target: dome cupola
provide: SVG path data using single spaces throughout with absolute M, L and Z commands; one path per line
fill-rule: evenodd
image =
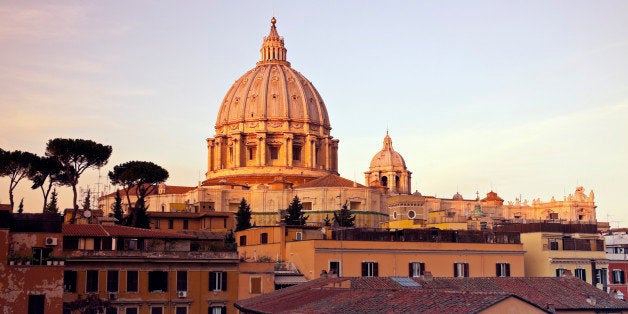
M 397 194 L 411 194 L 411 172 L 407 170 L 405 162 L 402 156 L 392 148 L 392 140 L 387 131 L 383 143 L 383 147 L 372 159 L 370 164 L 369 171 L 365 172 L 366 184 L 370 186 L 381 186 L 388 187 L 391 192 Z

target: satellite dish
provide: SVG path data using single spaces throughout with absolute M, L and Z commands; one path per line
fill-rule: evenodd
M 83 212 L 83 216 L 86 218 L 87 218 L 91 217 L 92 213 L 90 212 L 92 211 L 86 210 Z

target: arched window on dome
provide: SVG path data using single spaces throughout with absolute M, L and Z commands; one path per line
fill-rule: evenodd
M 388 186 L 388 178 L 386 176 L 382 176 L 380 180 L 381 180 L 381 185 L 385 187 Z
M 399 176 L 395 176 L 395 187 L 398 191 L 400 187 L 400 178 Z

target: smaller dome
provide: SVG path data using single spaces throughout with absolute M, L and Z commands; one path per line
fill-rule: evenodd
M 457 193 L 453 195 L 452 199 L 455 200 L 463 200 L 463 196 L 459 193 L 457 191 Z
M 422 195 L 418 190 L 414 190 L 416 191 L 411 195 L 416 196 L 422 196 Z
M 370 166 L 371 171 L 383 169 L 406 170 L 406 166 L 405 161 L 401 155 L 393 149 L 392 145 L 392 141 L 387 131 L 383 142 L 383 146 L 382 150 L 375 154 L 371 161 Z

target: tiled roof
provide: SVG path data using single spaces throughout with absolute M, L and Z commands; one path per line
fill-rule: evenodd
M 429 281 L 414 279 L 421 286 L 415 287 L 403 286 L 391 278 L 379 277 L 369 278 L 322 278 L 250 299 L 238 301 L 236 307 L 242 310 L 264 313 L 286 313 L 290 312 L 313 313 L 341 312 L 345 313 L 382 312 L 416 312 L 419 308 L 421 312 L 440 313 L 477 313 L 507 299 L 514 298 L 527 303 L 543 311 L 547 311 L 548 304 L 557 310 L 620 311 L 628 310 L 628 303 L 614 298 L 590 285 L 574 277 L 552 278 L 529 278 L 519 277 L 497 278 L 435 278 Z
M 192 190 L 198 188 L 194 186 L 173 186 L 165 185 L 165 193 L 161 194 L 182 194 Z M 129 191 L 129 195 L 136 196 L 137 192 L 137 186 L 132 186 Z M 158 194 L 159 186 L 155 186 L 155 187 L 150 189 L 148 195 Z M 126 198 L 126 189 L 119 189 L 121 197 Z M 108 194 L 103 197 L 113 197 L 116 195 L 116 191 Z M 123 203 L 125 200 L 123 198 Z
M 307 182 L 298 186 L 298 188 L 303 188 L 324 187 L 366 187 L 358 183 L 341 177 L 333 174 L 329 174 L 320 178 Z
M 194 186 L 170 186 L 166 185 L 165 193 L 162 194 L 182 194 L 195 189 L 198 187 Z
M 192 239 L 195 237 L 188 235 L 180 234 L 146 229 L 123 226 L 115 225 L 82 224 L 63 224 L 63 236 L 88 237 L 127 237 L 150 238 L 166 238 L 171 239 L 175 238 L 188 239 Z

